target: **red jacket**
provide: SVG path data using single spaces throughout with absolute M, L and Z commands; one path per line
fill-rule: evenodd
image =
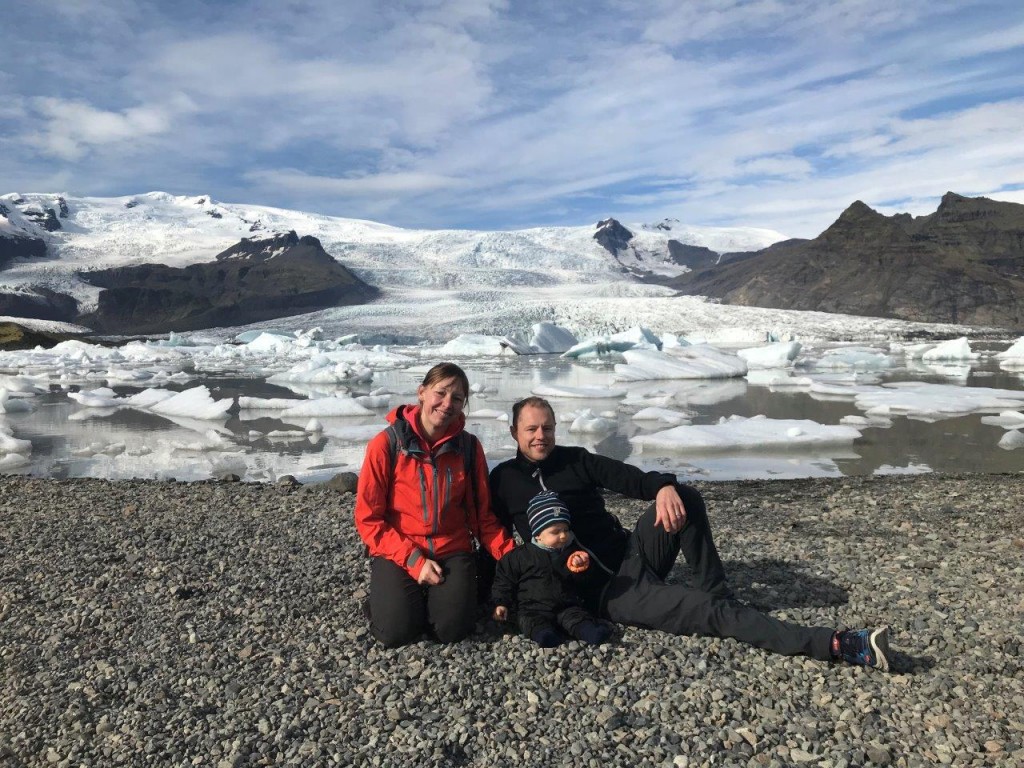
M 439 559 L 458 553 L 472 552 L 474 536 L 496 560 L 514 547 L 514 542 L 491 511 L 487 465 L 478 440 L 473 468 L 476 474 L 475 488 L 467 475 L 459 435 L 463 432 L 465 417 L 460 415 L 430 449 L 419 427 L 419 406 L 408 405 L 395 408 L 387 417 L 398 435 L 398 449 L 392 469 L 390 442 L 386 432 L 379 433 L 368 444 L 359 477 L 355 513 L 357 530 L 372 556 L 386 557 L 405 569 L 414 580 L 418 577 L 426 558 Z

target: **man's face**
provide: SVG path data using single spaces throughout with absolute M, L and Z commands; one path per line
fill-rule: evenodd
M 547 408 L 540 406 L 526 405 L 521 409 L 517 423 L 512 429 L 512 434 L 521 453 L 532 461 L 539 462 L 549 456 L 555 446 L 555 421 L 553 413 Z

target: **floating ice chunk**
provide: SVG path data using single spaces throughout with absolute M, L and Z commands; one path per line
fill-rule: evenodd
M 925 353 L 935 348 L 937 343 L 932 342 L 928 342 L 912 344 L 904 344 L 893 341 L 889 347 L 891 354 L 902 354 L 906 360 L 911 360 L 920 359 Z
M 24 440 L 13 437 L 13 432 L 7 425 L 0 421 L 0 457 L 5 455 L 16 454 L 26 456 L 32 453 L 32 444 L 30 440 Z
M 532 334 L 529 345 L 530 349 L 538 353 L 547 353 L 560 354 L 565 352 L 578 343 L 577 338 L 569 331 L 553 323 L 545 321 L 532 325 Z
M 281 410 L 293 407 L 303 401 L 292 398 L 262 398 L 239 396 L 238 401 L 239 408 L 242 410 Z
M 609 432 L 616 430 L 617 426 L 617 421 L 600 415 L 596 415 L 589 409 L 583 409 L 576 415 L 571 424 L 569 431 L 573 433 L 595 434 Z
M 648 407 L 639 411 L 632 416 L 633 421 L 656 421 L 673 425 L 678 425 L 690 422 L 691 415 L 685 412 L 676 410 L 659 407 Z
M 1024 447 L 1024 433 L 1019 428 L 1006 432 L 998 442 L 998 447 L 1007 450 L 1013 450 Z
M 1000 367 L 1005 370 L 1014 370 L 1024 368 L 1024 336 L 1014 342 L 1008 349 L 994 355 L 1000 362 Z
M 441 355 L 460 356 L 492 356 L 501 355 L 505 352 L 505 348 L 500 337 L 475 334 L 462 334 L 443 345 L 440 349 Z
M 738 377 L 747 374 L 747 364 L 736 355 L 722 351 L 710 345 L 693 345 L 674 349 L 669 353 L 652 350 L 630 350 L 623 353 L 626 363 L 615 365 L 615 379 L 621 381 L 637 381 L 661 379 L 706 379 Z
M 391 399 L 389 395 L 369 395 L 365 396 L 358 396 L 354 398 L 355 401 L 366 408 L 374 409 L 387 408 L 390 404 Z
M 364 365 L 336 361 L 328 355 L 317 355 L 312 358 L 301 362 L 284 372 L 268 377 L 267 382 L 296 382 L 308 384 L 331 384 L 352 381 L 372 381 L 373 371 Z
M 4 453 L 0 447 L 0 471 L 9 471 L 30 464 L 31 460 L 28 454 L 14 453 Z
M 792 365 L 801 350 L 801 344 L 795 341 L 771 343 L 765 346 L 737 350 L 737 356 L 746 361 L 749 369 L 761 369 L 784 368 Z
M 882 415 L 876 414 L 862 416 L 860 415 L 852 414 L 841 417 L 838 423 L 860 428 L 890 428 L 893 424 L 892 420 Z
M 298 417 L 371 416 L 373 412 L 357 402 L 351 396 L 337 396 L 302 401 L 280 412 L 280 417 L 284 419 L 294 419 Z
M 33 406 L 27 400 L 20 398 L 11 398 L 9 392 L 4 388 L 0 388 L 0 414 L 7 413 L 26 412 L 30 412 L 34 410 Z
M 84 390 L 77 392 L 68 392 L 67 397 L 85 407 L 94 408 L 104 408 L 119 407 L 125 405 L 124 398 L 118 397 L 112 389 L 106 387 L 102 387 L 91 390 Z
M 891 368 L 894 364 L 893 360 L 887 352 L 877 348 L 857 346 L 845 347 L 825 350 L 821 357 L 812 363 L 815 369 L 833 370 L 838 369 L 878 370 Z
M 303 430 L 272 430 L 266 434 L 266 438 L 271 440 L 285 442 L 294 442 L 306 440 L 308 436 L 307 432 Z
M 486 419 L 499 419 L 507 415 L 504 411 L 495 409 L 476 409 L 467 414 L 467 418 Z
M 249 344 L 261 336 L 266 335 L 287 338 L 294 340 L 294 336 L 285 331 L 273 329 L 269 330 L 253 330 L 242 332 L 234 337 L 233 341 L 240 344 Z
M 314 418 L 309 420 L 305 427 L 305 432 L 315 434 L 323 432 L 323 425 L 318 419 Z
M 175 391 L 158 388 L 150 388 L 139 392 L 124 399 L 124 402 L 132 407 L 144 409 L 149 409 L 156 404 L 167 400 L 175 396 Z
M 562 398 L 616 399 L 623 397 L 627 394 L 625 390 L 599 387 L 582 387 L 547 385 L 538 385 L 531 390 L 532 394 L 543 397 Z
M 1004 411 L 995 416 L 984 416 L 980 418 L 983 424 L 1002 427 L 1008 429 L 1017 429 L 1024 428 L 1024 414 L 1020 411 Z
M 562 358 L 581 359 L 598 357 L 624 352 L 634 349 L 643 349 L 660 350 L 662 346 L 660 339 L 648 329 L 639 326 L 623 332 L 611 335 L 588 339 L 573 345 L 562 354 Z
M 209 420 L 223 418 L 234 402 L 232 398 L 214 400 L 207 386 L 201 385 L 175 394 L 150 406 L 152 412 L 169 416 L 179 416 L 194 419 Z
M 979 411 L 998 411 L 1018 409 L 1024 401 L 1024 391 L 996 389 L 916 382 L 893 382 L 883 386 L 860 388 L 854 401 L 858 408 L 869 413 L 884 413 L 876 409 L 885 407 L 884 415 L 891 413 L 924 419 L 937 420 Z
M 6 375 L 0 375 L 0 388 L 5 389 L 10 395 L 27 396 L 32 396 L 40 394 L 46 394 L 49 390 L 49 386 L 45 377 L 12 376 Z
M 949 340 L 938 344 L 932 349 L 925 352 L 922 356 L 922 361 L 926 362 L 957 360 L 977 360 L 980 356 L 972 352 L 967 337 L 962 337 L 957 339 Z
M 196 452 L 204 452 L 224 449 L 227 447 L 234 447 L 233 443 L 215 430 L 211 429 L 206 431 L 201 438 L 191 442 L 170 442 L 169 444 L 175 451 Z
M 681 452 L 708 450 L 801 448 L 835 444 L 850 444 L 861 436 L 860 431 L 851 426 L 841 425 L 823 425 L 810 420 L 770 419 L 760 416 L 749 418 L 734 416 L 713 425 L 685 425 L 647 435 L 637 435 L 628 439 L 636 447 Z
M 810 381 L 807 377 L 794 377 L 790 371 L 775 368 L 757 369 L 749 370 L 746 376 L 747 381 L 750 385 L 767 387 L 772 390 L 779 389 L 807 389 Z
M 574 345 L 562 354 L 562 358 L 573 359 L 583 359 L 601 357 L 622 352 L 633 348 L 634 344 L 630 341 L 613 342 L 605 338 L 585 340 Z
M 286 350 L 294 346 L 296 342 L 296 338 L 292 335 L 263 332 L 244 345 L 249 352 L 265 352 Z

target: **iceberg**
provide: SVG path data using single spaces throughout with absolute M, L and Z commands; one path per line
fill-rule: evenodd
M 741 377 L 747 373 L 747 363 L 736 355 L 722 351 L 710 345 L 700 344 L 675 348 L 669 353 L 652 350 L 629 350 L 623 353 L 626 362 L 614 365 L 616 381 L 639 381 L 661 379 L 707 379 Z
M 850 444 L 861 436 L 860 431 L 852 426 L 842 425 L 823 425 L 810 420 L 774 419 L 758 416 L 749 418 L 733 416 L 713 425 L 685 425 L 647 435 L 639 435 L 629 438 L 631 443 L 640 448 L 685 452 L 711 450 L 801 448 L 835 444 Z

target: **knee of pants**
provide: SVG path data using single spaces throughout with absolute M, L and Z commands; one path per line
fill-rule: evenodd
M 433 630 L 438 641 L 442 643 L 453 643 L 458 642 L 466 638 L 471 632 L 475 623 L 471 616 L 459 616 L 439 621 L 432 621 Z
M 708 520 L 706 506 L 703 498 L 699 491 L 691 486 L 677 483 L 676 488 L 682 501 L 687 514 L 687 522 L 698 524 L 707 524 Z
M 416 640 L 423 633 L 423 627 L 417 623 L 411 622 L 394 623 L 384 626 L 371 622 L 371 632 L 377 641 L 386 647 L 395 648 L 406 645 Z

